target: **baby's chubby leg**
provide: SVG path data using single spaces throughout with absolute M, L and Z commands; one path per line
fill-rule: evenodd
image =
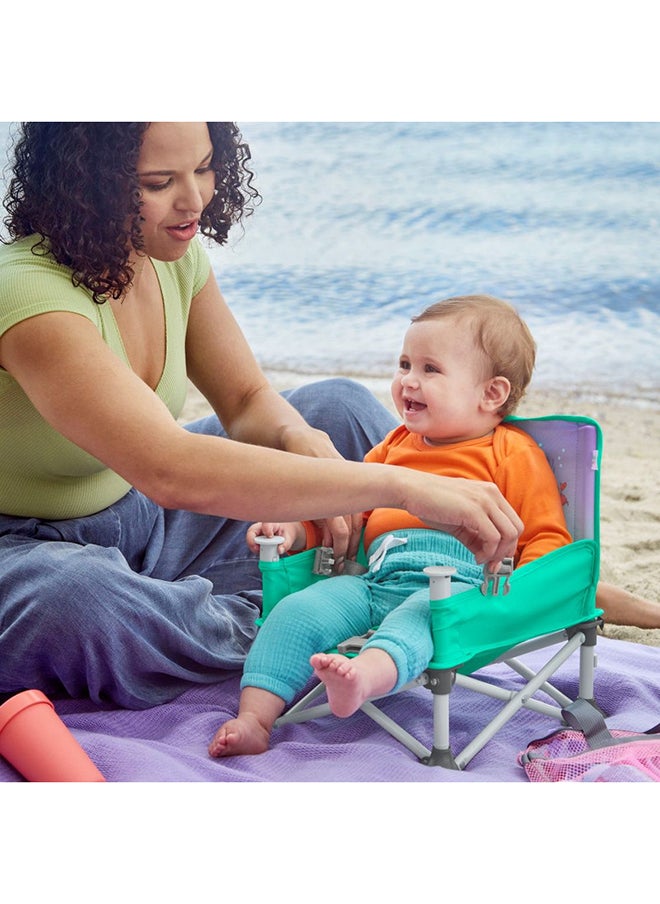
M 237 717 L 226 722 L 219 728 L 208 747 L 209 754 L 213 757 L 223 757 L 237 755 L 259 754 L 267 751 L 274 722 L 285 708 L 285 702 L 281 697 L 260 688 L 245 687 L 241 693 Z
M 315 650 L 333 647 L 341 638 L 365 632 L 371 623 L 370 591 L 359 577 L 341 575 L 289 595 L 277 604 L 262 625 L 248 654 L 241 683 L 242 688 L 237 717 L 224 723 L 216 733 L 209 746 L 209 754 L 215 757 L 263 753 L 268 749 L 270 735 L 275 721 L 298 692 L 303 689 L 312 675 L 310 657 Z
M 315 653 L 309 660 L 316 675 L 325 685 L 331 710 L 337 717 L 346 717 L 352 715 L 367 699 L 388 693 L 395 686 L 398 675 L 396 665 L 388 653 L 378 648 L 371 648 L 362 651 L 357 657 L 351 658 L 338 654 Z

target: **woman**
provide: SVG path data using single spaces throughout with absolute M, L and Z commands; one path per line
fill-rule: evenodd
M 4 220 L 10 236 L 0 256 L 0 695 L 30 687 L 141 709 L 171 699 L 193 683 L 218 682 L 226 669 L 240 668 L 254 635 L 259 601 L 259 567 L 244 545 L 245 521 L 325 519 L 324 537 L 338 556 L 352 553 L 357 540 L 351 513 L 381 506 L 405 509 L 460 539 L 484 563 L 513 553 L 522 523 L 493 485 L 359 463 L 363 456 L 395 423 L 365 390 L 347 381 L 330 381 L 282 397 L 269 386 L 221 295 L 196 233 L 222 244 L 259 196 L 251 185 L 249 151 L 233 123 L 30 123 L 18 137 Z M 189 376 L 217 414 L 185 429 L 177 424 Z

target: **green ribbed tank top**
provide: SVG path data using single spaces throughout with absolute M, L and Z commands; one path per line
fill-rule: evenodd
M 16 381 L 0 367 L 0 513 L 55 520 L 85 516 L 104 509 L 122 497 L 131 488 L 125 480 L 60 434 L 44 421 Z M 119 331 L 110 304 L 96 305 L 88 289 L 72 285 L 70 269 L 58 264 L 51 257 L 32 254 L 35 237 L 29 237 L 0 247 L 0 335 L 17 323 L 42 313 L 62 310 L 79 314 L 94 323 L 107 345 L 128 363 Z M 152 261 L 160 283 L 165 312 L 166 352 L 164 368 L 156 392 L 176 419 L 185 401 L 187 386 L 185 354 L 185 333 L 191 301 L 206 282 L 210 269 L 208 258 L 198 241 L 193 241 L 182 259 L 174 262 Z

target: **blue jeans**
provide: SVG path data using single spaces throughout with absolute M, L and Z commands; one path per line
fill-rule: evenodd
M 88 696 L 95 702 L 110 702 L 136 710 L 171 700 L 193 684 L 218 682 L 228 670 L 240 670 L 256 633 L 255 620 L 260 611 L 261 581 L 258 563 L 245 544 L 246 523 L 182 511 L 164 510 L 133 489 L 123 499 L 99 513 L 82 518 L 54 521 L 0 515 L 0 695 L 9 695 L 33 686 L 52 696 Z M 366 389 L 346 379 L 321 381 L 284 394 L 310 424 L 328 432 L 343 457 L 357 461 L 397 423 Z M 192 432 L 225 435 L 216 417 L 210 416 L 188 426 Z

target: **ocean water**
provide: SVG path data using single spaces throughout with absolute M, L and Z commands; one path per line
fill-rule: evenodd
M 539 346 L 534 386 L 563 386 L 586 392 L 614 394 L 652 406 L 660 405 L 660 123 L 479 123 L 239 122 L 251 149 L 255 183 L 264 198 L 253 215 L 232 233 L 228 247 L 208 249 L 221 288 L 265 369 L 350 374 L 369 380 L 389 380 L 409 318 L 434 300 L 461 293 L 488 292 L 510 300 L 527 320 Z M 0 125 L 0 148 L 6 144 L 8 125 Z

